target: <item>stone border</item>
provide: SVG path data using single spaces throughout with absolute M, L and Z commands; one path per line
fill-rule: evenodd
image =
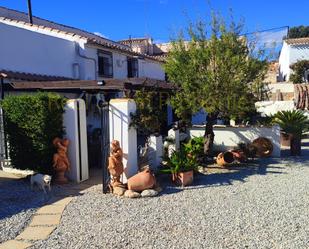
M 62 199 L 57 198 L 51 199 L 48 204 L 38 209 L 33 216 L 30 224 L 24 229 L 22 233 L 18 235 L 15 239 L 6 241 L 0 244 L 0 249 L 24 249 L 33 245 L 36 241 L 41 240 L 47 239 L 48 237 L 54 230 L 60 222 L 62 214 L 65 208 L 70 202 L 74 197 L 66 197 Z

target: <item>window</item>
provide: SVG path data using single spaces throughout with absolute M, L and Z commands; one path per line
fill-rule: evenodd
M 134 58 L 127 57 L 129 58 L 127 58 L 128 68 L 128 78 L 138 77 L 138 59 Z
M 98 62 L 99 76 L 104 77 L 113 77 L 113 60 L 112 53 L 110 52 L 103 51 L 99 51 L 98 54 Z

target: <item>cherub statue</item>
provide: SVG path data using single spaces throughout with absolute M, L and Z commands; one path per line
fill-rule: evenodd
M 62 139 L 57 137 L 53 140 L 53 144 L 56 148 L 58 152 L 54 154 L 53 159 L 53 166 L 55 170 L 57 173 L 56 179 L 55 181 L 60 184 L 67 183 L 68 181 L 66 177 L 64 175 L 66 171 L 70 170 L 70 163 L 67 154 L 68 147 L 69 143 L 69 139 Z
M 115 140 L 114 139 L 111 143 L 111 149 L 108 166 L 108 169 L 111 176 L 111 185 L 112 187 L 121 186 L 122 184 L 121 180 L 120 182 L 120 177 L 121 175 L 124 171 L 123 162 L 122 164 L 123 156 L 123 152 L 121 148 L 120 147 L 119 141 Z

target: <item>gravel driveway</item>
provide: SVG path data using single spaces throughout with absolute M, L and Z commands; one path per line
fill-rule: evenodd
M 128 199 L 102 194 L 100 185 L 94 187 L 83 195 L 75 198 L 66 208 L 60 225 L 47 240 L 38 242 L 31 248 L 68 248 L 88 248 L 114 248 L 212 248 L 309 248 L 309 162 L 302 158 L 302 162 L 283 160 L 278 163 L 266 161 L 259 167 L 251 167 L 222 174 L 200 175 L 196 178 L 196 185 L 185 189 L 167 186 L 159 197 L 135 199 Z
M 34 214 L 38 207 L 42 206 L 46 201 L 46 196 L 40 191 L 31 191 L 29 181 L 22 179 L 17 180 L 5 181 L 0 182 L 0 243 L 10 239 L 14 238 L 27 226 L 30 221 L 31 216 Z

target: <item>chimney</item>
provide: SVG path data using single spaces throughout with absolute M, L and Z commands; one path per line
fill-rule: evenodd
M 32 0 L 28 0 L 28 13 L 29 23 L 32 24 L 33 24 L 32 14 L 31 1 Z

